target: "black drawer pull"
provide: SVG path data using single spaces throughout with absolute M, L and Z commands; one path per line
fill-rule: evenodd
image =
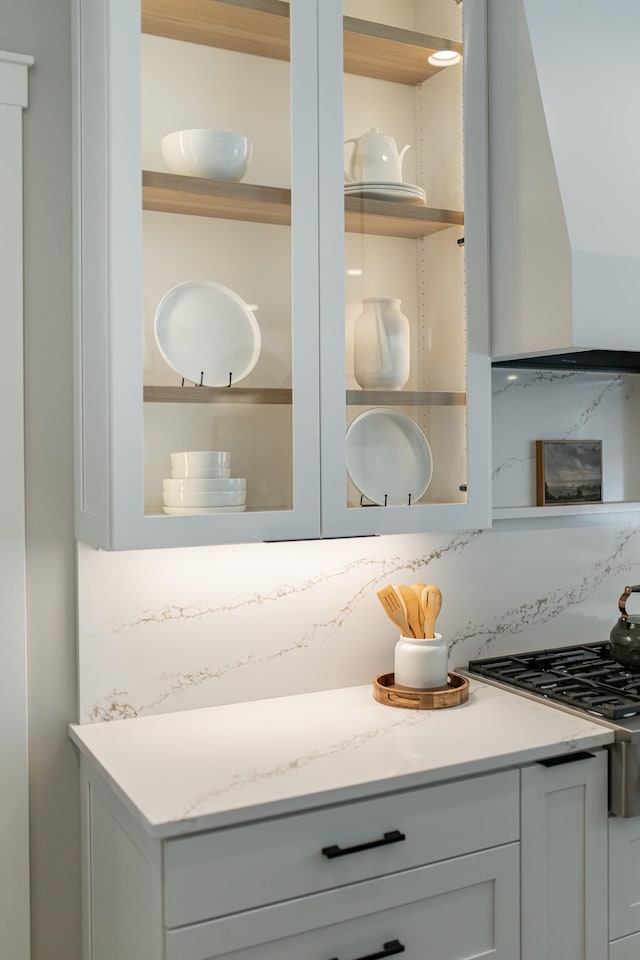
M 538 760 L 537 763 L 546 767 L 551 767 L 596 757 L 595 755 L 587 751 L 577 751 L 577 752 L 566 754 L 556 757 Z
M 397 830 L 395 830 L 384 834 L 383 838 L 365 843 L 342 849 L 338 845 L 334 845 L 322 848 L 322 854 L 326 857 L 330 859 L 398 842 L 406 840 L 406 835 Z
M 405 947 L 398 939 L 383 943 L 383 950 L 357 959 L 358 960 L 379 960 L 405 951 Z M 338 958 L 332 958 L 332 960 L 338 960 Z

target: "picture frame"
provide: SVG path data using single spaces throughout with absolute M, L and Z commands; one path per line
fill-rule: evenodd
M 536 440 L 537 506 L 560 506 L 570 504 L 602 503 L 602 440 Z

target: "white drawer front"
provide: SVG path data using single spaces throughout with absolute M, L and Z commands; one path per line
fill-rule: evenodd
M 325 808 L 299 815 L 167 841 L 164 846 L 165 882 L 165 927 L 175 927 L 305 895 L 453 857 L 519 839 L 519 791 L 517 770 Z M 398 830 L 406 839 L 328 859 L 322 852 L 323 848 L 336 846 L 343 849 L 378 841 Z
M 519 960 L 519 847 L 517 843 L 362 883 L 233 917 L 168 932 L 166 938 L 166 960 L 212 960 L 229 957 L 238 960 L 351 960 L 383 953 L 384 945 L 397 940 L 404 948 L 403 956 L 411 960 L 433 956 L 434 960 L 475 960 Z
M 609 938 L 617 939 L 640 931 L 640 817 L 627 818 L 609 817 Z

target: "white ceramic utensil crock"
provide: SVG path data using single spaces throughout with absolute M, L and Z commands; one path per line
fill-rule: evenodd
M 407 637 L 401 635 L 395 646 L 394 657 L 394 684 L 416 689 L 435 689 L 447 687 L 448 678 L 448 651 L 441 635 L 436 633 L 433 639 Z
M 400 390 L 408 380 L 410 369 L 410 326 L 407 317 L 400 311 L 400 299 L 378 298 L 364 298 L 362 311 L 355 321 L 354 332 L 354 371 L 355 379 L 362 389 L 377 389 Z
M 345 144 L 353 143 L 354 147 L 351 155 L 348 173 L 345 179 L 359 181 L 402 181 L 402 160 L 409 147 L 407 143 L 399 152 L 394 137 L 383 135 L 378 128 L 374 127 L 368 132 L 358 137 L 345 140 Z

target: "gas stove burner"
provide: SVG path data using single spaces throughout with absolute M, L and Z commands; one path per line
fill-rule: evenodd
M 520 654 L 473 660 L 469 662 L 469 671 L 526 691 L 554 702 L 568 705 L 611 720 L 626 718 L 640 714 L 640 672 L 621 665 L 611 658 L 608 641 L 553 649 L 534 651 Z

